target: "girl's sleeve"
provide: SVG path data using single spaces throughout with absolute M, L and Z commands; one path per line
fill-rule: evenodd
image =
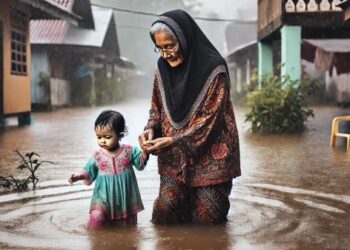
M 142 151 L 141 149 L 137 147 L 133 147 L 132 154 L 132 161 L 133 167 L 134 165 L 137 170 L 143 170 L 148 160 L 148 156 L 146 159 L 143 157 Z
M 83 169 L 83 173 L 82 173 L 84 176 L 84 182 L 86 185 L 90 185 L 93 181 L 94 182 L 98 174 L 98 167 L 94 158 L 92 157 L 91 156 Z
M 205 148 L 210 141 L 212 134 L 218 129 L 218 125 L 222 123 L 224 115 L 225 109 L 225 105 L 229 96 L 229 90 L 227 80 L 228 82 L 227 76 L 223 74 L 219 74 L 214 80 L 212 87 L 208 91 L 205 99 L 203 100 L 204 104 L 196 115 L 196 119 L 190 128 L 186 132 L 174 137 L 176 143 L 186 150 L 190 157 L 196 157 Z
M 145 128 L 145 130 L 151 128 L 154 130 L 154 138 L 160 137 L 161 135 L 161 117 L 160 119 L 161 113 L 161 108 L 158 83 L 157 77 L 155 77 L 153 87 L 151 106 L 151 107 L 149 111 L 149 117 L 148 122 Z

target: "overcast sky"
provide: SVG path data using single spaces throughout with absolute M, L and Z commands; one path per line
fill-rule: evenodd
M 228 19 L 233 18 L 237 18 L 247 20 L 256 20 L 257 16 L 257 0 L 198 0 L 203 4 L 201 9 L 198 10 L 204 14 L 209 14 L 212 12 L 218 14 L 218 17 Z
M 115 11 L 115 15 L 119 45 L 121 51 L 121 55 L 128 58 L 137 63 L 140 67 L 145 68 L 156 64 L 157 56 L 152 51 L 154 46 L 149 36 L 149 27 L 156 17 L 145 15 L 133 14 L 126 12 Z M 202 5 L 197 6 L 191 14 L 200 17 L 215 17 L 225 19 L 256 20 L 257 14 L 257 0 L 195 0 Z M 142 11 L 159 14 L 172 9 L 182 7 L 181 0 L 169 0 L 159 1 L 159 5 L 153 6 L 157 1 L 146 0 L 140 1 L 132 0 L 91 0 L 91 2 L 116 8 L 127 9 L 138 11 Z M 230 22 L 197 20 L 197 22 L 214 45 L 224 56 L 227 54 L 227 48 L 225 34 L 226 25 Z M 155 62 L 150 63 L 150 59 Z M 185 4 L 187 0 L 184 0 Z

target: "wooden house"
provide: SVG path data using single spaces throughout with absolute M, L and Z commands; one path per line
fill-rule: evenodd
M 281 64 L 281 76 L 289 75 L 294 80 L 300 80 L 301 74 L 301 43 L 302 39 L 312 39 L 337 38 L 339 39 L 350 38 L 350 24 L 344 22 L 344 14 L 337 5 L 340 1 L 332 0 L 326 0 L 318 1 L 310 0 L 306 1 L 284 0 L 258 0 L 258 30 L 259 76 L 262 77 L 267 74 L 272 74 L 274 70 L 274 65 Z M 278 57 L 273 57 L 276 53 L 281 55 Z M 278 62 L 273 60 L 277 58 Z
M 98 76 L 95 75 L 97 71 L 109 76 L 113 78 L 115 65 L 119 62 L 120 55 L 116 27 L 112 10 L 107 8 L 92 6 L 88 0 L 67 0 L 58 2 L 62 7 L 82 17 L 82 19 L 76 28 L 64 20 L 50 20 L 44 19 L 31 21 L 30 27 L 32 34 L 31 38 L 32 58 L 32 104 L 34 109 L 45 109 L 55 107 L 71 105 L 80 106 L 93 104 L 100 85 L 98 81 Z
M 29 28 L 30 19 L 46 16 L 53 18 L 61 18 L 75 25 L 78 23 L 79 17 L 59 7 L 53 2 L 49 0 L 45 1 L 31 0 L 2 0 L 0 3 L 0 91 L 0 119 L 1 123 L 0 127 L 4 127 L 7 116 L 18 116 L 19 125 L 30 124 L 31 100 L 31 52 L 29 40 L 30 35 Z

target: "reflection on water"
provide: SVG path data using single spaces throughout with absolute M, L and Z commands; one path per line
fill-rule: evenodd
M 315 110 L 316 118 L 308 123 L 308 131 L 300 135 L 279 136 L 275 135 L 253 135 L 248 130 L 249 125 L 244 123 L 244 110 L 236 110 L 241 141 L 242 172 L 243 176 L 234 181 L 228 222 L 224 225 L 208 227 L 191 225 L 171 226 L 155 226 L 150 222 L 153 202 L 158 193 L 159 181 L 156 166 L 156 159 L 152 157 L 146 169 L 141 172 L 136 172 L 145 209 L 139 215 L 137 225 L 120 228 L 108 228 L 92 231 L 86 229 L 85 224 L 88 220 L 88 211 L 93 187 L 88 187 L 78 183 L 70 186 L 65 179 L 69 174 L 80 169 L 96 145 L 93 129 L 93 123 L 96 116 L 105 107 L 64 109 L 48 113 L 35 113 L 35 122 L 31 127 L 11 128 L 0 136 L 0 175 L 6 175 L 15 171 L 13 150 L 18 149 L 23 152 L 34 151 L 40 154 L 43 159 L 54 161 L 58 164 L 43 166 L 39 171 L 39 190 L 0 195 L 0 249 L 24 249 L 33 248 L 58 249 L 229 249 L 350 249 L 350 157 L 341 141 L 333 150 L 328 144 L 331 118 L 346 111 L 335 108 L 319 108 Z M 124 143 L 137 144 L 137 136 L 146 123 L 149 100 L 140 99 L 118 104 L 108 108 L 117 109 L 125 115 L 130 134 L 123 139 Z

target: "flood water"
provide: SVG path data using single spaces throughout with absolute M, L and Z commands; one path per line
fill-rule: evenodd
M 300 135 L 253 135 L 249 130 L 249 124 L 244 122 L 244 109 L 235 108 L 241 143 L 241 154 L 242 176 L 235 180 L 230 198 L 231 204 L 228 223 L 220 226 L 155 226 L 150 222 L 153 202 L 157 195 L 159 184 L 155 157 L 151 157 L 148 166 L 143 172 L 136 172 L 145 209 L 139 214 L 137 226 L 89 231 L 84 227 L 87 221 L 92 188 L 79 183 L 70 186 L 66 179 L 72 173 L 80 170 L 96 145 L 93 127 L 94 119 L 102 109 L 109 108 L 115 109 L 124 114 L 130 134 L 121 141 L 128 144 L 137 144 L 137 137 L 146 123 L 150 101 L 141 98 L 126 101 L 106 107 L 80 108 L 67 108 L 45 113 L 33 113 L 34 122 L 31 126 L 19 128 L 11 125 L 6 132 L 0 135 L 0 175 L 17 174 L 14 150 L 17 149 L 24 153 L 34 151 L 44 160 L 55 161 L 55 165 L 42 165 L 39 170 L 39 188 L 35 191 L 19 193 L 0 193 L 0 249 L 245 249 L 350 249 L 350 151 L 346 153 L 344 141 L 338 141 L 336 148 L 329 148 L 329 140 L 331 121 L 334 116 L 349 114 L 349 110 L 332 107 L 324 107 L 314 108 L 315 118 L 307 122 L 308 130 Z

